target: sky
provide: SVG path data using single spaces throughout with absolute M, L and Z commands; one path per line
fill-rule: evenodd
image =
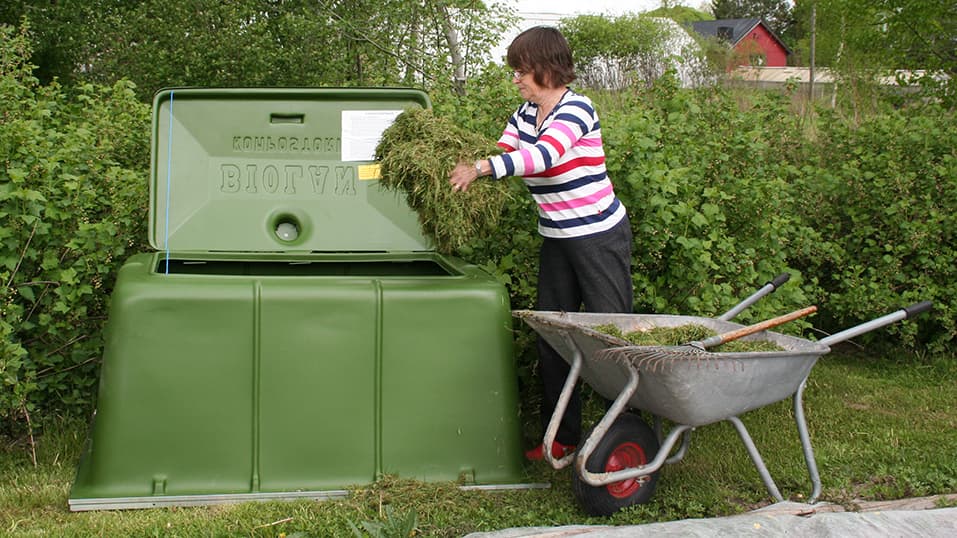
M 636 13 L 651 10 L 660 7 L 660 0 L 509 0 L 520 13 L 553 13 L 565 15 L 590 14 L 602 14 L 619 15 L 626 12 Z

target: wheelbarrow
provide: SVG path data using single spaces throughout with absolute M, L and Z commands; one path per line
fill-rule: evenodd
M 512 312 L 540 334 L 570 365 L 570 370 L 544 436 L 544 447 L 551 447 L 576 382 L 581 378 L 611 403 L 602 419 L 587 434 L 576 452 L 557 459 L 546 449 L 544 458 L 557 470 L 575 462 L 572 477 L 573 492 L 585 511 L 592 515 L 608 516 L 624 507 L 647 502 L 652 498 L 661 467 L 683 460 L 690 443 L 690 434 L 695 428 L 722 421 L 732 422 L 771 497 L 778 501 L 783 499 L 740 416 L 747 412 L 792 397 L 796 424 L 812 487 L 808 502 L 815 503 L 822 489 L 804 414 L 802 397 L 808 375 L 820 356 L 830 352 L 829 346 L 931 309 L 932 302 L 922 302 L 816 341 L 765 330 L 745 337 L 741 340 L 766 340 L 777 344 L 781 351 L 667 353 L 654 357 L 625 340 L 594 329 L 598 326 L 612 324 L 624 333 L 660 327 L 677 327 L 695 323 L 720 333 L 739 330 L 744 327 L 729 320 L 788 279 L 783 274 L 718 318 L 671 315 L 583 313 L 518 310 Z M 653 429 L 635 411 L 646 411 L 655 417 Z M 663 436 L 663 418 L 675 423 L 667 436 Z

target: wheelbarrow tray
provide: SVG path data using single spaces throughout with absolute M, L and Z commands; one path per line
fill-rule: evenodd
M 550 344 L 571 365 L 575 351 L 566 339 L 570 338 L 582 353 L 583 361 L 580 377 L 605 398 L 613 401 L 620 395 L 629 377 L 628 368 L 636 368 L 641 378 L 639 389 L 628 399 L 629 407 L 646 411 L 680 424 L 696 427 L 721 421 L 787 398 L 794 394 L 820 357 L 830 351 L 828 346 L 795 337 L 764 330 L 741 340 L 766 340 L 776 343 L 783 351 L 765 352 L 726 352 L 708 353 L 706 359 L 688 358 L 630 361 L 604 356 L 599 351 L 615 347 L 635 345 L 625 340 L 596 330 L 595 326 L 614 325 L 624 333 L 660 327 L 676 327 L 691 324 L 700 325 L 720 333 L 742 328 L 741 324 L 704 317 L 669 315 L 552 312 L 522 310 L 513 312 L 515 316 L 522 319 Z

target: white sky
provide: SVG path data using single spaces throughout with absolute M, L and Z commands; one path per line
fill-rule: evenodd
M 564 15 L 591 14 L 600 14 L 619 15 L 626 12 L 637 13 L 659 8 L 661 4 L 660 0 L 510 0 L 511 4 L 515 6 L 519 13 L 552 13 Z

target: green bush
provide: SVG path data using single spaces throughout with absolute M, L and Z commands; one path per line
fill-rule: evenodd
M 721 314 L 783 271 L 792 274 L 791 282 L 739 315 L 736 321 L 753 322 L 812 304 L 819 305 L 819 315 L 787 324 L 779 330 L 813 336 L 854 326 L 919 300 L 935 300 L 936 313 L 911 323 L 896 324 L 855 339 L 862 342 L 944 350 L 955 334 L 954 242 L 957 164 L 953 112 L 933 107 L 891 111 L 857 127 L 834 114 L 823 114 L 812 124 L 793 111 L 790 96 L 784 93 L 678 89 L 674 77 L 662 77 L 650 91 L 590 92 L 601 117 L 609 174 L 629 211 L 634 234 L 633 261 L 636 312 L 715 316 Z M 509 287 L 513 309 L 534 307 L 539 239 L 535 226 L 536 209 L 521 184 L 515 183 L 516 195 L 501 219 L 499 233 L 472 241 L 458 253 L 494 273 Z M 494 84 L 473 89 L 468 100 L 482 105 L 443 108 L 460 121 L 475 124 L 481 112 L 501 123 L 515 105 L 502 98 L 503 88 Z M 534 415 L 539 395 L 535 375 L 534 333 L 516 325 L 517 361 L 524 413 Z M 538 428 L 534 416 L 525 416 L 526 431 Z M 490 102 L 506 111 L 489 109 Z
M 590 92 L 602 121 L 609 174 L 630 213 L 635 238 L 633 268 L 637 311 L 717 316 L 782 271 L 791 272 L 792 282 L 739 316 L 743 323 L 768 318 L 812 303 L 821 307 L 817 317 L 789 324 L 787 331 L 806 330 L 810 324 L 827 332 L 852 326 L 918 300 L 933 299 L 937 312 L 914 323 L 900 324 L 867 335 L 872 340 L 942 351 L 955 337 L 954 233 L 957 203 L 957 135 L 954 112 L 932 104 L 886 111 L 852 124 L 835 112 L 821 111 L 815 118 L 795 115 L 787 94 L 678 88 L 674 78 L 665 76 L 653 88 L 610 93 Z M 149 108 L 137 102 L 132 85 L 123 81 L 111 87 L 40 85 L 32 75 L 26 31 L 3 27 L 0 45 L 0 281 L 0 416 L 13 425 L 35 410 L 69 411 L 88 408 L 94 398 L 108 300 L 117 269 L 127 256 L 145 247 L 149 129 Z M 496 233 L 472 239 L 455 253 L 495 274 L 508 288 L 513 309 L 534 307 L 539 244 L 535 207 L 520 181 L 511 180 L 512 198 L 502 212 Z M 495 67 L 470 82 L 467 93 L 432 91 L 435 112 L 494 142 L 520 100 L 505 67 Z M 518 367 L 527 405 L 534 401 L 532 332 L 517 325 Z
M 149 108 L 136 101 L 131 83 L 121 82 L 112 87 L 82 86 L 68 91 L 55 83 L 42 87 L 32 75 L 26 30 L 0 26 L 0 187 L 0 335 L 3 339 L 0 360 L 0 416 L 20 415 L 37 407 L 72 410 L 89 406 L 93 399 L 109 293 L 118 263 L 145 238 L 146 171 L 148 163 Z
M 637 309 L 646 312 L 718 316 L 782 271 L 792 272 L 794 282 L 743 314 L 741 320 L 771 317 L 782 310 L 817 300 L 818 290 L 804 280 L 792 261 L 792 246 L 814 232 L 798 224 L 785 209 L 797 194 L 786 180 L 789 146 L 799 128 L 791 115 L 778 115 L 786 105 L 773 94 L 757 94 L 743 107 L 739 97 L 714 88 L 692 92 L 677 89 L 673 78 L 665 77 L 649 93 L 640 95 L 628 106 L 605 114 L 603 129 L 608 156 L 608 168 L 617 192 L 631 212 L 635 236 L 633 267 Z
M 803 215 L 831 245 L 830 251 L 805 258 L 806 268 L 819 275 L 828 294 L 828 308 L 843 325 L 922 300 L 934 300 L 936 314 L 918 324 L 899 324 L 888 328 L 886 334 L 898 337 L 907 345 L 925 344 L 940 352 L 954 339 L 957 313 L 957 160 L 957 135 L 954 112 L 931 103 L 919 107 L 889 110 L 863 120 L 859 126 L 852 126 L 827 112 L 818 124 L 819 139 L 795 182 L 812 202 L 796 209 L 813 208 L 813 213 Z
M 954 263 L 955 149 L 954 112 L 931 105 L 885 112 L 856 126 L 832 112 L 809 118 L 796 114 L 787 93 L 679 89 L 674 77 L 665 76 L 648 91 L 590 92 L 601 116 L 609 174 L 630 213 L 635 238 L 633 268 L 637 311 L 718 316 L 782 271 L 793 275 L 788 285 L 740 315 L 738 321 L 751 322 L 811 304 L 821 307 L 818 316 L 790 324 L 785 330 L 802 330 L 811 325 L 826 333 L 853 326 L 919 300 L 934 300 L 937 312 L 914 323 L 897 324 L 859 338 L 863 341 L 898 343 L 911 347 L 926 345 L 939 352 L 954 336 Z M 534 306 L 539 238 L 535 231 L 535 208 L 517 183 L 515 200 L 505 210 L 498 235 L 471 241 L 459 254 L 488 268 L 509 287 L 514 309 Z M 471 125 L 479 125 L 481 113 L 493 121 L 480 127 L 494 137 L 516 104 L 504 97 L 515 89 L 488 82 L 470 87 L 467 103 L 460 107 L 446 106 L 441 111 Z

